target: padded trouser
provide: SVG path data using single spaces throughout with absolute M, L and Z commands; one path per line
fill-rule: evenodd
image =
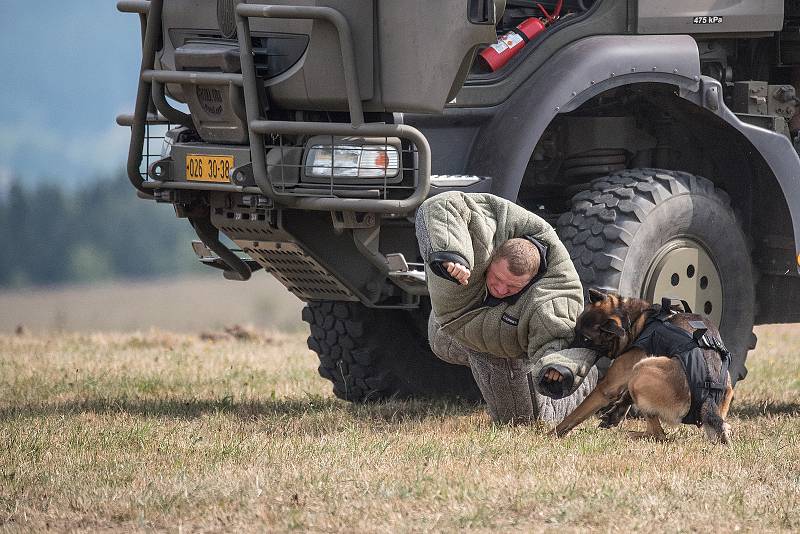
M 469 356 L 469 360 L 472 373 L 488 405 L 490 415 L 495 422 L 523 422 L 535 420 L 559 422 L 571 412 L 594 388 L 597 382 L 597 368 L 593 367 L 576 391 L 569 396 L 558 400 L 539 394 L 535 389 L 530 371 L 532 363 L 522 358 L 517 359 L 497 358 L 486 354 L 476 353 Z
M 460 343 L 451 336 L 441 332 L 434 316 L 432 314 L 429 320 L 429 338 L 432 351 L 441 359 L 453 364 L 468 365 L 487 403 L 490 416 L 495 422 L 515 422 L 519 423 L 537 420 L 553 422 L 559 422 L 576 407 L 594 388 L 598 380 L 598 368 L 593 366 L 582 383 L 572 395 L 558 400 L 539 394 L 535 389 L 530 371 L 534 363 L 526 358 L 499 358 L 472 350 Z

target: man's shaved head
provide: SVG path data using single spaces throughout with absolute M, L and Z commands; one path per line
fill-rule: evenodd
M 540 264 L 540 255 L 539 251 L 531 241 L 523 238 L 512 238 L 499 246 L 493 253 L 491 263 L 503 259 L 507 261 L 508 269 L 514 276 L 528 276 L 532 277 L 538 272 Z

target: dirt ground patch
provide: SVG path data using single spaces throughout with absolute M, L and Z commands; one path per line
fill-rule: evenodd
M 199 275 L 184 275 L 179 277 L 137 281 L 119 281 L 48 288 L 35 288 L 15 290 L 0 290 L 0 334 L 13 333 L 18 329 L 37 334 L 53 332 L 130 332 L 150 328 L 153 324 L 164 330 L 180 332 L 193 332 L 221 328 L 231 324 L 250 325 L 254 327 L 296 331 L 304 327 L 300 315 L 303 304 L 271 276 L 259 271 L 246 283 L 227 281 L 217 271 Z

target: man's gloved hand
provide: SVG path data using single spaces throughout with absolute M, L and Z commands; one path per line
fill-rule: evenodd
M 572 390 L 574 383 L 574 374 L 567 368 L 560 365 L 556 365 L 545 368 L 540 374 L 540 378 L 538 388 L 554 399 L 559 399 L 568 396 Z
M 549 352 L 538 359 L 531 369 L 534 386 L 540 394 L 556 399 L 568 396 L 581 385 L 587 375 L 597 359 L 598 353 L 592 349 L 580 348 L 567 348 L 556 351 Z
M 544 374 L 544 379 L 550 381 L 554 381 L 563 382 L 563 375 L 553 368 L 548 368 Z
M 452 277 L 456 279 L 461 285 L 468 285 L 468 281 L 471 273 L 470 269 L 465 266 L 458 263 L 450 262 L 444 262 L 442 265 Z

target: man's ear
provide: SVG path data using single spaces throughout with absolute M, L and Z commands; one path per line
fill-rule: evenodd
M 604 325 L 599 328 L 603 332 L 609 333 L 616 336 L 621 338 L 626 335 L 626 331 L 618 323 L 611 319 L 609 319 Z
M 588 291 L 589 303 L 592 304 L 605 300 L 608 296 L 607 294 L 599 290 L 593 288 L 589 288 Z

